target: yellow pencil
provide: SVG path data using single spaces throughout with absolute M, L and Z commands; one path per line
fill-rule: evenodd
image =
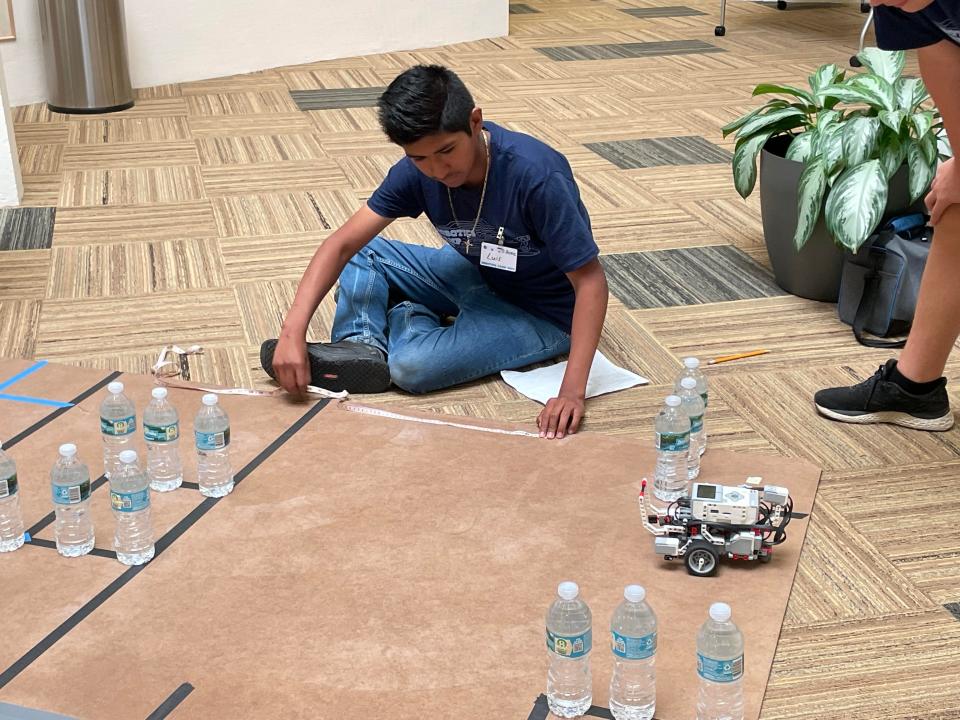
M 711 365 L 736 360 L 767 354 L 769 351 L 765 349 L 759 349 L 754 351 L 724 356 L 708 360 L 708 365 Z

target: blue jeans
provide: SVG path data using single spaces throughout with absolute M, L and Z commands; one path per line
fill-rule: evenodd
M 536 317 L 495 295 L 474 266 L 449 245 L 439 249 L 375 238 L 350 260 L 340 276 L 337 305 L 331 336 L 333 342 L 347 340 L 371 344 L 386 352 L 392 383 L 411 393 L 423 393 L 463 383 L 506 369 L 515 369 L 569 352 L 569 335 L 548 321 Z M 445 317 L 456 317 L 452 324 L 443 323 Z M 391 307 L 393 299 L 401 300 Z

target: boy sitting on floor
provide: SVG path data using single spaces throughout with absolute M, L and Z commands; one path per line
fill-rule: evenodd
M 586 384 L 606 313 L 608 289 L 588 217 L 567 159 L 540 141 L 485 121 L 467 88 L 453 72 L 441 66 L 415 66 L 395 78 L 378 101 L 379 118 L 386 135 L 406 152 L 367 202 L 319 247 L 305 272 L 278 339 L 262 343 L 261 364 L 290 393 L 303 394 L 307 384 L 354 393 L 382 392 L 392 383 L 408 392 L 425 393 L 570 353 L 559 395 L 549 401 L 536 420 L 541 436 L 552 438 L 576 431 L 583 415 Z M 447 243 L 441 250 L 385 239 L 379 235 L 397 217 L 417 217 L 424 212 Z M 319 303 L 340 278 L 331 343 L 306 343 L 306 329 Z

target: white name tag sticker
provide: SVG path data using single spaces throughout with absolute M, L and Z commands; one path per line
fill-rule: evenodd
M 481 246 L 480 261 L 481 266 L 489 267 L 504 270 L 510 272 L 516 272 L 518 252 L 517 249 L 493 243 L 483 242 Z

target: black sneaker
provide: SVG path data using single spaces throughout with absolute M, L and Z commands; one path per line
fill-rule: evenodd
M 362 394 L 385 392 L 390 386 L 389 368 L 383 352 L 377 347 L 364 343 L 348 341 L 332 343 L 306 343 L 311 375 L 311 385 L 328 390 Z M 263 341 L 260 353 L 261 366 L 272 378 L 276 379 L 272 364 L 277 339 Z
M 950 410 L 945 378 L 941 378 L 934 389 L 923 395 L 910 394 L 888 378 L 897 361 L 890 359 L 870 378 L 854 386 L 818 390 L 814 398 L 817 411 L 825 417 L 844 422 L 861 424 L 880 423 L 890 423 L 914 429 L 932 431 L 947 431 L 954 425 L 954 417 Z

